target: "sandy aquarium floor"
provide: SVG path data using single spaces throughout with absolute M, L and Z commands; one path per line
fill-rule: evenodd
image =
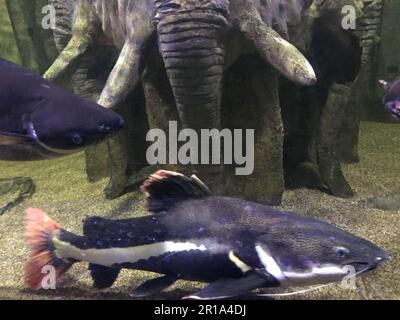
M 0 162 L 0 178 L 27 176 L 33 178 L 37 186 L 37 191 L 31 199 L 0 217 L 0 299 L 130 299 L 129 291 L 145 280 L 154 277 L 150 273 L 135 271 L 123 271 L 114 286 L 108 290 L 98 291 L 91 289 L 91 279 L 87 272 L 87 265 L 83 263 L 75 265 L 63 279 L 56 290 L 33 292 L 26 288 L 23 282 L 23 266 L 30 254 L 23 238 L 23 226 L 24 210 L 28 207 L 38 207 L 44 209 L 65 228 L 73 232 L 80 233 L 83 219 L 91 214 L 119 219 L 147 214 L 143 209 L 144 198 L 140 192 L 129 194 L 115 201 L 104 200 L 103 191 L 107 181 L 91 184 L 87 182 L 84 171 L 84 158 L 81 153 L 64 159 L 33 163 L 12 163 Z M 338 199 L 319 191 L 302 189 L 289 191 L 285 195 L 282 208 L 299 212 L 328 221 L 357 235 L 368 239 L 387 250 L 391 255 L 391 260 L 383 266 L 357 279 L 356 289 L 346 289 L 336 285 L 292 297 L 288 299 L 400 299 L 400 211 L 384 211 L 370 208 L 365 200 L 371 197 L 399 194 L 400 190 L 400 124 L 382 124 L 365 122 L 362 126 L 360 148 L 361 163 L 344 166 L 345 175 L 357 193 L 356 197 L 348 200 Z M 181 281 L 156 299 L 175 299 L 204 286 L 200 284 Z

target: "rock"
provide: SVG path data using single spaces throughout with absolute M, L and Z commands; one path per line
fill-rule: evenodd
M 400 210 L 400 194 L 393 194 L 395 195 L 391 195 L 382 197 L 377 197 L 369 198 L 367 201 L 368 205 L 372 208 L 379 209 L 385 211 L 391 211 Z

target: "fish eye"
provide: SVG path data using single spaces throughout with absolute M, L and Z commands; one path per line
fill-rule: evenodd
M 335 247 L 334 250 L 337 256 L 341 258 L 345 258 L 350 252 L 349 249 L 348 249 L 344 247 L 338 246 L 340 247 Z
M 72 137 L 72 139 L 73 143 L 77 145 L 81 145 L 83 141 L 83 140 L 80 134 L 74 134 Z

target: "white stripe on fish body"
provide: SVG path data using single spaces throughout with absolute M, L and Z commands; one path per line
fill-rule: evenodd
M 328 264 L 316 267 L 312 267 L 309 271 L 302 272 L 292 271 L 283 271 L 276 261 L 269 252 L 264 249 L 261 245 L 257 245 L 255 248 L 261 262 L 264 266 L 267 272 L 273 276 L 279 281 L 281 286 L 285 287 L 296 286 L 306 286 L 316 284 L 330 283 L 339 281 L 348 274 L 346 270 L 339 266 Z
M 84 261 L 104 266 L 110 267 L 117 264 L 132 263 L 136 263 L 141 260 L 146 260 L 153 257 L 161 256 L 165 254 L 182 252 L 194 250 L 203 251 L 201 252 L 207 251 L 207 247 L 204 245 L 200 245 L 190 242 L 178 242 L 168 241 L 155 243 L 141 246 L 122 248 L 96 249 L 81 249 L 74 246 L 67 242 L 62 241 L 56 237 L 53 237 L 53 242 L 56 248 L 55 253 L 60 259 L 74 259 L 80 261 Z
M 285 285 L 297 286 L 330 283 L 339 281 L 349 273 L 343 268 L 332 264 L 328 264 L 320 267 L 313 267 L 310 271 L 306 272 L 283 272 L 286 279 Z
M 285 281 L 285 277 L 281 269 L 273 257 L 266 251 L 265 251 L 261 245 L 256 245 L 255 249 L 261 262 L 264 266 L 267 272 L 272 275 L 275 279 L 281 282 Z

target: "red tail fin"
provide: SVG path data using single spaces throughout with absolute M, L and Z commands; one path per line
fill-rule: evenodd
M 39 290 L 43 288 L 42 282 L 47 273 L 43 270 L 47 266 L 53 266 L 55 270 L 56 281 L 71 267 L 72 263 L 67 263 L 62 260 L 57 258 L 54 254 L 54 249 L 51 238 L 61 227 L 43 211 L 39 209 L 30 208 L 26 211 L 25 226 L 25 238 L 32 250 L 32 255 L 25 267 L 25 281 L 27 285 L 34 290 Z

